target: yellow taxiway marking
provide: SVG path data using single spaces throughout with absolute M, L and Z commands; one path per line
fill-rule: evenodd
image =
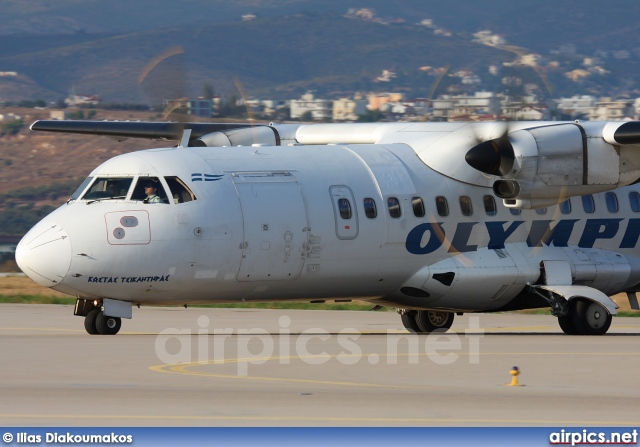
M 437 387 L 372 383 L 360 382 L 334 381 L 313 379 L 255 376 L 193 371 L 189 369 L 200 366 L 234 364 L 245 362 L 261 364 L 271 361 L 287 360 L 288 365 L 290 360 L 321 359 L 335 359 L 337 355 L 318 355 L 316 356 L 280 356 L 224 359 L 211 361 L 156 365 L 148 368 L 153 371 L 163 373 L 183 374 L 194 376 L 226 379 L 297 383 L 303 383 L 325 385 L 378 388 L 431 390 L 444 388 L 440 386 Z M 587 352 L 583 353 L 577 352 L 516 352 L 487 352 L 479 355 L 510 356 L 519 355 L 523 356 L 532 355 L 575 356 L 618 356 L 622 355 L 631 356 L 639 356 L 640 352 Z M 394 354 L 393 357 L 421 357 L 428 356 L 428 354 L 408 354 Z M 342 358 L 351 357 L 368 358 L 367 354 L 351 355 L 341 354 Z M 392 356 L 389 354 L 375 354 L 379 358 Z M 460 356 L 467 356 L 472 354 L 466 353 L 455 353 Z
M 191 371 L 188 368 L 213 364 L 227 364 L 254 361 L 258 359 L 244 359 L 238 358 L 220 361 L 196 362 L 184 364 L 172 364 L 152 366 L 150 370 L 163 373 L 171 373 L 230 379 L 240 379 L 260 381 L 268 381 L 294 383 L 308 383 L 330 385 L 357 387 L 392 388 L 397 389 L 417 389 L 430 390 L 437 389 L 440 387 L 417 386 L 397 385 L 355 382 L 310 379 L 286 378 L 255 376 L 248 376 L 228 374 L 222 374 Z M 288 356 L 261 358 L 260 361 L 284 360 L 299 359 L 319 359 L 324 358 L 328 359 L 336 357 L 329 355 L 323 356 Z
M 559 426 L 558 425 L 618 426 L 637 426 L 637 421 L 610 421 L 560 420 L 556 419 L 548 420 L 526 419 L 484 419 L 462 418 L 425 418 L 413 417 L 409 418 L 353 417 L 343 417 L 337 416 L 333 417 L 278 416 L 222 416 L 182 415 L 125 415 L 121 414 L 115 415 L 61 414 L 0 414 L 0 418 L 45 419 L 69 419 L 74 420 L 78 419 L 105 420 L 115 419 L 136 420 L 176 420 L 199 421 L 243 421 L 302 422 L 355 423 L 371 422 L 388 424 L 395 423 L 471 424 L 475 423 L 482 424 L 535 424 Z

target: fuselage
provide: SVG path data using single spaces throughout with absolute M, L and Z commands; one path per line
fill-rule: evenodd
M 48 216 L 25 236 L 16 251 L 20 267 L 40 284 L 86 299 L 108 298 L 140 304 L 181 304 L 217 302 L 358 298 L 404 307 L 473 311 L 502 309 L 540 276 L 542 261 L 565 261 L 570 265 L 573 283 L 593 287 L 608 294 L 634 289 L 640 278 L 640 260 L 635 257 L 640 230 L 640 188 L 632 185 L 612 192 L 572 198 L 562 204 L 536 210 L 507 209 L 489 187 L 465 183 L 436 171 L 423 162 L 408 143 L 153 149 L 119 156 L 96 168 L 73 198 Z M 116 196 L 92 198 L 86 196 L 98 179 L 121 181 L 128 186 Z M 151 177 L 160 183 L 165 203 L 145 203 L 139 192 L 140 185 Z

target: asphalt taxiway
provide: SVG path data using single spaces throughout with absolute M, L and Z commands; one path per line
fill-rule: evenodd
M 179 308 L 135 308 L 133 320 L 124 320 L 121 332 L 115 336 L 90 336 L 84 331 L 82 318 L 74 317 L 71 306 L 0 304 L 0 426 L 516 426 L 638 425 L 640 352 L 640 318 L 615 318 L 608 334 L 598 337 L 564 336 L 553 316 L 508 314 L 471 314 L 457 317 L 451 333 L 413 336 L 405 331 L 396 312 L 373 312 Z M 513 366 L 519 367 L 518 386 L 509 386 Z

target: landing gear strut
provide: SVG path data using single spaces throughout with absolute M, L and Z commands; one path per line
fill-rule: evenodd
M 452 325 L 454 318 L 454 313 L 441 311 L 427 310 L 420 310 L 398 309 L 403 324 L 408 331 L 416 333 L 446 332 Z

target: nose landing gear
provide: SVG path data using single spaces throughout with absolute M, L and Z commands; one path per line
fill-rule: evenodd
M 75 315 L 81 316 L 85 316 L 84 327 L 88 334 L 95 335 L 114 335 L 118 333 L 121 327 L 121 318 L 119 317 L 109 316 L 105 315 L 100 302 L 96 300 L 95 301 L 78 299 L 76 304 Z

